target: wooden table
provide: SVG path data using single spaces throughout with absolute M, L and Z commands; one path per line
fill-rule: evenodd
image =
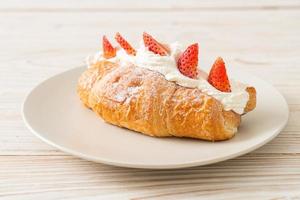
M 201 1 L 192 0 L 172 1 L 141 1 L 135 0 L 119 1 L 72 1 L 64 0 L 44 1 L 30 0 L 26 1 L 1 1 L 0 6 L 0 182 L 0 199 L 165 199 L 195 198 L 214 199 L 300 199 L 300 24 L 300 1 L 293 0 L 283 1 Z M 246 70 L 272 83 L 285 97 L 290 107 L 290 116 L 288 124 L 278 137 L 260 149 L 241 157 L 212 165 L 179 170 L 146 170 L 121 168 L 89 162 L 66 154 L 44 143 L 32 135 L 24 125 L 21 116 L 21 105 L 26 93 L 41 81 L 55 74 L 83 64 L 85 57 L 100 48 L 100 36 L 105 33 L 111 37 L 116 31 L 120 31 L 133 43 L 137 43 L 145 30 L 165 41 L 182 41 L 188 43 L 198 41 L 200 45 L 200 63 L 205 61 L 212 62 L 212 58 L 220 55 L 224 57 L 230 67 Z

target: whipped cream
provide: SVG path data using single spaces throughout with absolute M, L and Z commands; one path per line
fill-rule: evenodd
M 181 74 L 177 67 L 177 61 L 179 56 L 183 51 L 183 47 L 177 42 L 173 43 L 168 46 L 170 50 L 170 55 L 165 56 L 161 56 L 150 51 L 145 47 L 142 41 L 140 43 L 140 47 L 137 51 L 136 56 L 129 55 L 122 49 L 117 51 L 116 57 L 108 59 L 105 59 L 102 52 L 97 53 L 94 57 L 88 57 L 87 62 L 88 66 L 99 61 L 104 60 L 108 60 L 114 62 L 119 62 L 121 66 L 130 63 L 135 65 L 141 67 L 154 71 L 158 72 L 165 76 L 166 80 L 174 82 L 182 86 L 192 88 L 197 88 L 208 95 L 212 96 L 218 100 L 222 103 L 225 110 L 232 110 L 239 114 L 243 113 L 249 98 L 249 94 L 246 91 L 247 85 L 236 81 L 231 79 L 230 82 L 231 88 L 231 92 L 222 92 L 218 90 L 208 83 L 207 78 L 207 74 L 201 70 L 197 79 L 192 79 L 188 77 Z

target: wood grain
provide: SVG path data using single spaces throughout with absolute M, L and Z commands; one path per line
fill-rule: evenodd
M 136 0 L 128 0 L 121 2 L 117 0 L 103 1 L 87 0 L 83 2 L 78 0 L 74 1 L 62 0 L 43 1 L 35 0 L 27 0 L 25 5 L 22 0 L 11 0 L 0 7 L 1 12 L 75 12 L 96 12 L 100 11 L 102 12 L 123 11 L 127 12 L 140 11 L 146 12 L 159 11 L 172 11 L 213 10 L 265 10 L 294 9 L 298 9 L 300 5 L 298 0 L 278 0 L 256 1 L 246 1 L 224 0 L 204 0 L 200 1 L 196 0 L 183 0 L 177 1 L 167 0 L 163 1 L 157 0 L 152 0 L 151 2 L 147 2 Z
M 94 197 L 113 198 L 118 199 L 122 197 L 137 199 L 153 199 L 169 197 L 177 198 L 177 195 L 192 197 L 196 197 L 201 194 L 210 199 L 215 199 L 215 197 L 225 197 L 219 194 L 212 195 L 220 192 L 225 193 L 227 197 L 232 199 L 245 198 L 249 195 L 254 197 L 253 191 L 266 192 L 267 197 L 277 197 L 281 195 L 285 197 L 290 197 L 295 194 L 299 196 L 300 172 L 299 167 L 300 163 L 299 154 L 270 154 L 262 155 L 248 155 L 232 160 L 208 166 L 191 168 L 179 170 L 142 170 L 121 168 L 97 164 L 69 156 L 18 156 L 17 160 L 14 156 L 6 156 L 2 158 L 3 163 L 0 167 L 0 172 L 5 171 L 0 177 L 2 181 L 0 192 L 0 197 L 20 197 L 28 199 L 47 196 L 49 197 L 45 199 L 55 199 L 55 195 L 63 195 L 65 198 L 80 199 L 88 194 Z
M 121 1 L 71 1 L 66 0 L 43 1 L 31 0 L 25 1 L 14 0 L 0 2 L 0 161 L 0 199 L 155 199 L 300 199 L 300 59 L 300 1 L 293 0 L 283 1 L 238 1 L 228 0 L 198 1 L 194 0 L 180 1 L 152 1 L 147 4 L 143 1 L 131 0 Z M 146 30 L 166 41 L 178 40 L 187 44 L 196 41 L 200 42 L 200 66 L 207 67 L 212 63 L 215 57 L 222 55 L 230 68 L 240 68 L 261 77 L 274 85 L 286 98 L 290 111 L 290 117 L 287 125 L 277 138 L 254 152 L 238 158 L 212 165 L 180 170 L 143 170 L 120 168 L 93 163 L 70 156 L 45 144 L 33 136 L 24 126 L 20 113 L 22 102 L 26 95 L 36 84 L 52 75 L 83 64 L 85 57 L 100 48 L 99 38 L 104 33 L 111 37 L 116 31 L 120 31 L 133 43 L 138 44 L 141 32 Z

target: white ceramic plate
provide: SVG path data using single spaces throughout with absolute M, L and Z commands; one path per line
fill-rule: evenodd
M 104 122 L 90 110 L 85 108 L 81 103 L 76 93 L 76 88 L 77 80 L 84 69 L 82 66 L 55 76 L 45 81 L 32 90 L 25 100 L 23 107 L 23 117 L 26 124 L 31 131 L 38 137 L 47 143 L 61 150 L 80 157 L 92 161 L 124 167 L 161 169 L 164 168 L 179 168 L 203 165 L 217 162 L 236 157 L 251 151 L 265 144 L 277 135 L 283 128 L 287 122 L 288 118 L 288 109 L 287 104 L 282 96 L 276 89 L 266 82 L 258 78 L 239 71 L 235 71 L 229 72 L 231 76 L 255 86 L 257 90 L 257 108 L 252 112 L 244 116 L 239 131 L 233 139 L 221 142 L 209 142 L 191 139 L 167 138 L 154 138 L 108 124 Z

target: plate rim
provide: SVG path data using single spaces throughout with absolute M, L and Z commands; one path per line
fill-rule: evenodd
M 207 165 L 217 163 L 244 155 L 252 151 L 261 147 L 276 137 L 283 129 L 286 125 L 289 119 L 289 108 L 286 100 L 282 94 L 271 84 L 263 79 L 260 78 L 255 75 L 251 74 L 251 76 L 259 79 L 267 84 L 275 90 L 285 104 L 285 109 L 287 116 L 282 124 L 277 129 L 271 137 L 268 137 L 256 144 L 249 148 L 244 149 L 244 150 L 233 153 L 227 156 L 219 157 L 206 160 L 188 162 L 184 162 L 180 164 L 153 165 L 136 163 L 131 163 L 122 161 L 120 162 L 113 160 L 100 158 L 95 156 L 85 154 L 78 151 L 67 148 L 61 145 L 57 144 L 36 131 L 30 124 L 27 120 L 25 115 L 25 108 L 26 104 L 29 99 L 30 95 L 40 86 L 47 82 L 51 79 L 57 76 L 61 75 L 66 74 L 71 71 L 78 70 L 85 66 L 77 66 L 77 67 L 55 74 L 48 78 L 40 82 L 33 87 L 26 95 L 23 101 L 21 109 L 21 115 L 26 127 L 30 130 L 31 133 L 41 140 L 49 145 L 69 154 L 73 156 L 81 158 L 90 161 L 98 163 L 120 167 L 132 168 L 141 169 L 176 169 L 193 167 Z M 233 71 L 238 72 L 240 71 L 243 72 L 243 70 L 237 69 L 233 69 Z

